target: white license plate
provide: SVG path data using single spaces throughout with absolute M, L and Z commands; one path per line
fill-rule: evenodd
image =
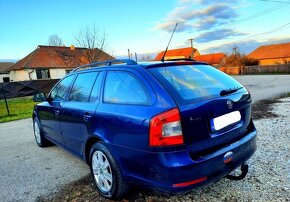
M 236 111 L 226 114 L 223 115 L 215 118 L 212 120 L 212 122 L 214 130 L 219 130 L 234 123 L 239 122 L 241 119 L 241 115 L 239 111 Z

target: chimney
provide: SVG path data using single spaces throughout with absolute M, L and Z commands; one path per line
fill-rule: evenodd
M 73 45 L 71 45 L 70 48 L 71 50 L 75 50 L 75 46 Z

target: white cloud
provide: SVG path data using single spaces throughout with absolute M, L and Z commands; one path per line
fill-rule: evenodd
M 169 32 L 172 32 L 174 28 L 176 23 L 178 23 L 178 28 L 177 26 L 176 32 L 183 32 L 191 29 L 192 27 L 192 25 L 185 23 L 187 22 L 181 21 L 177 21 L 171 20 L 173 21 L 167 21 L 159 23 L 157 23 L 154 29 L 161 30 Z
M 179 6 L 169 13 L 165 19 L 161 21 L 156 23 L 154 29 L 159 30 L 170 32 L 173 28 L 174 23 L 179 22 L 178 30 L 177 31 L 181 32 L 193 30 L 195 29 L 200 30 L 209 30 L 213 28 L 219 24 L 224 24 L 229 21 L 237 17 L 235 10 L 228 5 L 223 3 L 217 3 L 219 4 L 210 5 L 203 8 L 198 9 L 193 7 L 193 5 L 189 6 Z M 188 2 L 190 0 L 182 0 Z
M 218 2 L 214 0 L 179 0 L 175 8 L 165 16 L 165 18 L 155 24 L 154 29 L 171 33 L 177 21 L 179 23 L 176 32 L 181 32 L 195 34 L 190 37 L 195 38 L 196 43 L 203 43 L 225 39 L 231 38 L 237 36 L 246 35 L 237 31 L 228 26 L 239 17 L 238 16 L 237 9 L 234 7 L 240 4 L 237 4 L 245 0 L 226 0 Z
M 209 28 L 207 27 L 212 27 L 217 24 L 217 20 L 212 16 L 207 17 L 209 18 L 205 18 L 201 19 L 194 24 L 194 27 L 198 29 L 199 30 L 203 30 Z
M 184 4 L 191 3 L 200 4 L 204 4 L 206 5 L 211 4 L 216 4 L 217 2 L 217 0 L 179 0 L 179 3 Z M 224 0 L 221 2 L 226 3 L 235 3 L 239 1 L 240 0 Z

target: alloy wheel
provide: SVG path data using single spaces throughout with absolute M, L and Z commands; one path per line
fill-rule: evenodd
M 34 121 L 34 131 L 36 142 L 39 144 L 41 144 L 41 137 L 40 134 L 41 136 L 39 126 L 37 122 L 38 121 Z
M 107 192 L 111 190 L 113 181 L 113 177 L 111 167 L 109 162 L 107 158 L 103 152 L 99 151 L 95 151 L 92 158 L 92 167 L 95 180 L 98 187 L 102 192 Z

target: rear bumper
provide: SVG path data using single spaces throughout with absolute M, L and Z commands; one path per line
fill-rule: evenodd
M 187 151 L 167 152 L 148 152 L 136 150 L 126 149 L 120 147 L 116 148 L 112 148 L 121 166 L 125 176 L 134 183 L 139 182 L 143 185 L 165 192 L 169 192 L 173 193 L 178 192 L 188 191 L 195 187 L 210 183 L 216 181 L 225 176 L 230 172 L 240 166 L 250 158 L 254 153 L 256 149 L 256 130 L 254 130 L 236 142 L 205 156 L 200 157 L 197 159 L 192 159 Z M 224 163 L 225 154 L 230 151 L 232 152 L 232 158 L 230 162 Z

